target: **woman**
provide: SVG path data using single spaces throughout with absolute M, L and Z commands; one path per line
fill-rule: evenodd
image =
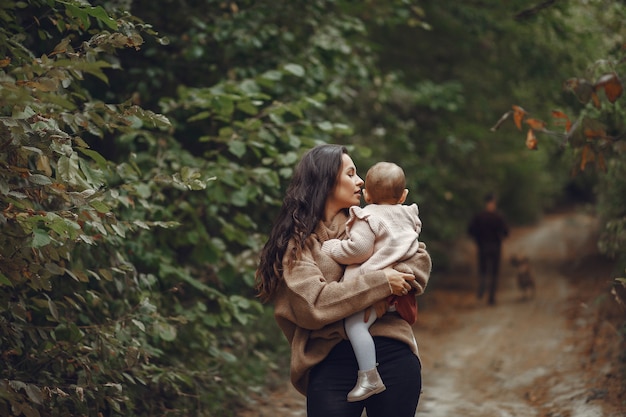
M 276 321 L 291 345 L 291 380 L 295 388 L 307 397 L 307 416 L 312 417 L 360 417 L 365 408 L 369 417 L 414 417 L 421 389 L 421 367 L 411 326 L 396 313 L 388 313 L 385 299 L 391 295 L 404 295 L 411 289 L 411 280 L 421 295 L 429 278 L 431 260 L 422 243 L 416 255 L 393 268 L 367 273 L 354 280 L 341 281 L 345 269 L 321 251 L 321 243 L 332 238 L 344 239 L 349 206 L 359 205 L 363 180 L 357 175 L 356 168 L 345 147 L 337 145 L 319 145 L 306 153 L 296 168 L 277 219 L 262 252 L 256 278 L 260 297 L 265 301 L 273 301 Z M 386 390 L 361 402 L 347 402 L 346 395 L 354 387 L 358 366 L 343 325 L 343 319 L 373 305 L 379 318 L 369 330 L 375 340 L 379 373 L 385 382 Z

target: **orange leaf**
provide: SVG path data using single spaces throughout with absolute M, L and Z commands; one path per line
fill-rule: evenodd
M 532 129 L 529 129 L 527 133 L 526 142 L 526 147 L 531 150 L 537 150 L 538 148 L 538 142 Z
M 566 114 L 561 111 L 556 110 L 552 110 L 552 115 L 554 118 L 565 119 L 565 132 L 569 132 L 571 129 L 572 124 L 569 118 Z
M 4 59 L 0 59 L 0 68 L 2 68 L 8 66 L 10 64 L 11 60 L 11 59 L 7 57 Z
M 587 164 L 595 160 L 595 154 L 589 145 L 587 145 L 583 148 L 582 153 L 580 168 L 583 172 L 584 171 Z
M 603 88 L 605 92 L 607 99 L 613 104 L 621 95 L 623 91 L 623 86 L 616 73 L 610 73 L 604 75 L 599 78 L 594 86 L 596 89 Z
M 526 123 L 534 130 L 541 130 L 545 128 L 546 124 L 546 123 L 540 120 L 532 118 L 527 118 Z
M 600 109 L 601 108 L 601 104 L 598 96 L 596 92 L 594 90 L 591 95 L 592 100 L 594 105 L 597 109 Z
M 527 113 L 523 108 L 519 107 L 520 106 L 513 105 L 512 107 L 514 111 L 514 121 L 518 129 L 521 130 L 521 124 L 524 117 Z
M 590 128 L 585 128 L 584 131 L 584 136 L 588 139 L 599 139 L 604 138 L 606 137 L 606 133 L 603 129 L 594 130 Z

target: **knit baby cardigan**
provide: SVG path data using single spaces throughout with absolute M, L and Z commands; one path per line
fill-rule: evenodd
M 291 382 L 300 393 L 305 394 L 310 370 L 324 359 L 335 345 L 347 338 L 343 323 L 343 319 L 391 295 L 391 288 L 383 271 L 370 272 L 350 281 L 341 281 L 345 267 L 337 263 L 321 251 L 321 243 L 331 238 L 344 239 L 347 216 L 342 211 L 328 224 L 320 223 L 313 234 L 307 240 L 300 259 L 294 261 L 291 267 L 285 267 L 282 279 L 273 298 L 275 319 L 291 346 L 291 357 L 290 366 Z M 389 313 L 376 320 L 370 329 L 372 335 L 392 338 L 406 343 L 415 355 L 419 356 L 418 349 L 411 326 L 398 315 Z M 418 251 L 413 257 L 397 265 L 395 269 L 415 275 L 418 286 L 418 295 L 422 293 L 428 281 L 431 269 L 431 259 L 424 244 L 420 242 Z M 292 240 L 289 246 L 284 259 L 285 266 L 294 244 Z M 379 362 L 385 359 L 379 357 Z
M 393 265 L 415 254 L 419 248 L 418 239 L 422 224 L 419 218 L 419 211 L 416 204 L 407 205 L 397 204 L 370 204 L 363 208 L 352 206 L 349 211 L 350 215 L 347 223 L 346 232 L 347 240 L 328 240 L 322 246 L 323 252 L 329 255 L 336 261 L 347 266 L 343 280 L 353 279 L 364 273 L 383 269 Z

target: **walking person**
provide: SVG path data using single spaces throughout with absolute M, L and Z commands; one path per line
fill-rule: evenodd
M 345 240 L 331 239 L 324 242 L 321 250 L 339 263 L 347 266 L 342 280 L 357 279 L 361 275 L 371 271 L 381 270 L 414 255 L 419 249 L 418 237 L 422 226 L 417 205 L 403 205 L 408 194 L 404 171 L 398 165 L 388 162 L 379 162 L 368 170 L 363 191 L 364 199 L 368 205 L 363 208 L 356 206 L 350 207 Z M 358 312 L 345 319 L 345 329 L 354 351 L 359 367 L 357 382 L 347 396 L 348 402 L 360 401 L 387 389 L 376 368 L 377 363 L 374 340 L 368 330 L 376 319 L 376 314 L 369 314 L 369 320 L 363 320 L 367 310 Z M 415 323 L 417 312 L 415 289 L 410 292 L 406 291 L 406 295 L 400 297 L 392 296 L 388 311 L 397 311 L 411 325 Z
M 495 303 L 499 274 L 502 241 L 508 236 L 508 227 L 504 217 L 498 210 L 496 194 L 490 193 L 484 197 L 484 208 L 473 216 L 468 226 L 468 233 L 474 240 L 477 246 L 479 282 L 477 296 L 479 300 L 483 298 L 485 292 L 489 293 L 487 301 L 489 305 L 494 305 Z
M 357 174 L 356 168 L 345 147 L 337 145 L 318 145 L 305 154 L 295 169 L 281 208 L 261 254 L 256 276 L 256 287 L 262 300 L 273 302 L 275 318 L 291 347 L 290 372 L 291 382 L 298 391 L 307 396 L 307 417 L 360 417 L 365 409 L 369 417 L 414 417 L 421 392 L 421 365 L 417 346 L 411 325 L 394 312 L 387 312 L 387 298 L 392 295 L 400 296 L 412 289 L 411 280 L 423 291 L 428 281 L 431 268 L 431 259 L 421 241 L 415 255 L 394 266 L 360 275 L 357 279 L 342 280 L 345 268 L 321 250 L 322 243 L 332 238 L 345 239 L 349 208 L 360 203 L 362 180 Z M 354 387 L 358 364 L 344 328 L 344 318 L 371 307 L 375 308 L 378 318 L 370 328 L 375 344 L 379 371 L 387 389 L 362 401 L 348 402 L 347 395 Z

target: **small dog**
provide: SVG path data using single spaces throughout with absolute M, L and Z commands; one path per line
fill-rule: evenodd
M 532 271 L 530 265 L 529 258 L 525 256 L 520 256 L 512 255 L 510 259 L 510 264 L 516 268 L 516 274 L 518 287 L 522 292 L 524 298 L 534 297 L 535 293 L 535 282 Z

